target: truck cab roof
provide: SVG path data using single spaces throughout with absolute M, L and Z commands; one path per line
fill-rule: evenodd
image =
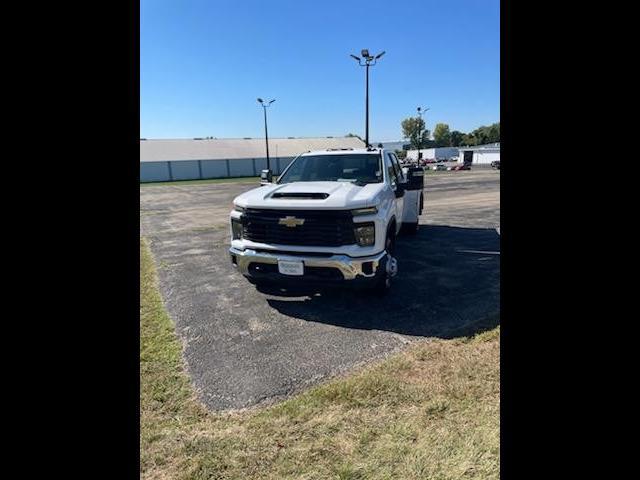
M 300 156 L 321 155 L 325 155 L 350 154 L 365 154 L 380 153 L 384 151 L 384 149 L 378 148 L 360 148 L 356 149 L 352 148 L 343 148 L 339 149 L 332 149 L 309 151 L 305 152 Z

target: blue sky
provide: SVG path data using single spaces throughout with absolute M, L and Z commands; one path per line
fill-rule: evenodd
M 317 1 L 305 0 L 142 0 L 140 11 L 140 136 L 144 138 L 187 138 L 211 136 L 221 138 L 262 137 L 264 133 L 262 109 L 256 101 L 257 97 L 277 99 L 268 111 L 270 137 L 342 136 L 350 132 L 364 136 L 364 94 L 365 72 L 349 55 L 367 47 L 371 53 L 387 52 L 378 64 L 370 69 L 370 137 L 372 141 L 401 140 L 400 120 L 415 115 L 416 106 L 431 107 L 425 116 L 430 131 L 437 122 L 448 123 L 452 130 L 468 131 L 499 121 L 500 71 L 499 0 L 368 0 Z

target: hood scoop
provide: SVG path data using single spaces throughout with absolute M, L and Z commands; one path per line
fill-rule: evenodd
M 329 193 L 317 192 L 276 192 L 271 195 L 272 198 L 283 199 L 310 199 L 321 200 L 325 199 L 329 197 Z

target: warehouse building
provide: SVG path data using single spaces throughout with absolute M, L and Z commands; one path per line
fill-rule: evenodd
M 459 147 L 460 155 L 459 157 L 460 161 L 477 165 L 489 165 L 494 161 L 500 161 L 500 143 L 492 143 L 494 144 L 489 144 L 470 147 Z
M 405 141 L 395 141 L 391 142 L 371 142 L 371 145 L 378 147 L 381 143 L 384 149 L 388 149 L 394 151 L 399 151 L 406 150 L 411 146 Z
M 447 160 L 452 158 L 458 156 L 458 147 L 438 147 L 436 148 L 430 148 L 420 149 L 420 158 L 426 160 L 430 159 L 437 160 Z M 406 158 L 410 160 L 414 160 L 418 159 L 418 150 L 408 150 Z
M 262 170 L 267 168 L 265 138 L 225 139 L 140 139 L 140 182 L 148 182 L 258 176 Z M 365 143 L 356 137 L 294 138 L 269 138 L 269 149 L 271 169 L 278 176 L 295 157 L 306 151 L 334 148 L 363 148 Z

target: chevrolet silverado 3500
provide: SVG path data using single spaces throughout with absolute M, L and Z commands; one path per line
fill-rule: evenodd
M 371 287 L 380 292 L 387 292 L 399 270 L 394 256 L 396 236 L 403 230 L 414 234 L 418 229 L 418 217 L 422 213 L 424 172 L 421 167 L 401 168 L 395 153 L 381 148 L 337 149 L 307 152 L 296 157 L 273 184 L 270 170 L 263 171 L 261 186 L 235 197 L 230 215 L 231 237 L 230 257 L 233 265 L 253 284 L 344 284 Z

